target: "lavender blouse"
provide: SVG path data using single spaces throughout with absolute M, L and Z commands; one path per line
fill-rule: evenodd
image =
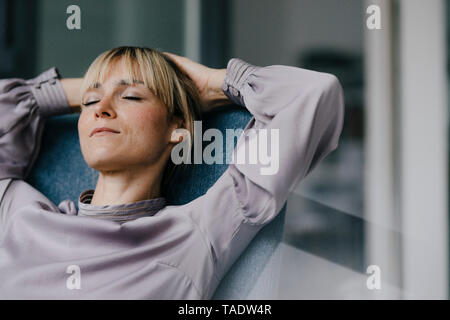
M 343 124 L 344 109 L 343 92 L 339 82 L 335 76 L 294 67 L 277 65 L 258 67 L 235 58 L 228 62 L 223 91 L 231 101 L 248 109 L 253 116 L 239 139 L 234 154 L 246 147 L 250 140 L 243 137 L 252 129 L 277 129 L 279 133 L 279 169 L 275 175 L 261 174 L 261 164 L 241 163 L 230 164 L 227 170 L 204 195 L 184 205 L 176 206 L 166 205 L 164 198 L 151 199 L 130 204 L 98 206 L 89 204 L 94 190 L 86 190 L 80 195 L 77 208 L 72 200 L 64 200 L 57 206 L 25 181 L 38 154 L 45 118 L 71 112 L 56 69 L 52 68 L 32 80 L 14 79 L 0 80 L 0 299 L 210 299 L 222 278 L 260 229 L 278 214 L 292 189 L 328 154 L 336 148 Z

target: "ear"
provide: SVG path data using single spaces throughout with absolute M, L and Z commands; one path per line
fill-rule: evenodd
M 175 144 L 177 144 L 181 142 L 187 140 L 189 143 L 190 134 L 188 130 L 183 128 L 180 128 L 173 130 L 171 134 L 170 143 Z
M 186 132 L 189 134 L 188 130 L 184 128 L 184 120 L 178 117 L 174 117 L 171 124 L 170 129 L 171 135 L 170 139 L 170 143 L 172 143 L 176 144 L 180 142 L 185 138 Z

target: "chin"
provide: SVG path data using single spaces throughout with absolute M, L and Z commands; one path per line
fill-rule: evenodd
M 110 171 L 115 169 L 119 166 L 117 162 L 120 158 L 121 157 L 113 156 L 110 152 L 108 153 L 97 152 L 94 154 L 90 153 L 89 157 L 84 157 L 86 162 L 88 166 L 96 170 L 101 171 Z

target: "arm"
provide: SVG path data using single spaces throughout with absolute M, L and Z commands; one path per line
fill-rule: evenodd
M 245 129 L 266 129 L 269 136 L 271 130 L 279 131 L 278 169 L 275 174 L 263 174 L 262 165 L 236 164 L 231 164 L 238 176 L 244 177 L 267 193 L 267 205 L 265 215 L 259 216 L 260 222 L 264 222 L 280 211 L 290 193 L 295 187 L 324 157 L 337 148 L 339 137 L 343 127 L 344 109 L 344 98 L 342 88 L 337 78 L 333 75 L 294 67 L 277 65 L 262 67 L 253 66 L 239 59 L 235 59 L 229 62 L 227 74 L 222 88 L 229 98 L 235 103 L 245 107 L 253 114 L 254 118 Z M 240 148 L 248 147 L 247 142 L 241 137 L 234 152 L 235 156 L 240 152 Z M 247 196 L 245 200 L 250 205 L 260 199 Z
M 29 80 L 17 79 L 8 79 L 0 80 L 0 112 L 1 116 L 0 125 L 0 180 L 8 178 L 23 179 L 27 176 L 37 156 L 40 146 L 40 140 L 43 128 L 45 118 L 55 115 L 70 113 L 71 111 L 61 86 L 56 68 L 52 68 L 33 79 Z
M 79 106 L 81 105 L 81 101 L 80 90 L 82 84 L 83 78 L 66 78 L 60 80 L 63 89 L 69 105 L 73 108 L 74 111 L 79 111 Z
M 10 186 L 14 184 L 26 185 L 22 180 L 27 177 L 36 159 L 39 152 L 44 123 L 47 117 L 68 113 L 72 111 L 65 96 L 56 68 L 51 68 L 33 79 L 25 80 L 17 78 L 0 80 L 0 200 L 0 223 L 3 224 L 6 215 L 12 205 L 13 194 L 9 194 L 8 190 L 20 190 L 19 186 Z M 20 202 L 25 199 L 16 199 Z M 26 188 L 33 188 L 27 185 Z
M 332 75 L 293 67 L 277 65 L 265 67 L 257 67 L 238 59 L 233 59 L 229 61 L 222 89 L 228 98 L 238 105 L 245 106 L 254 116 L 248 124 L 240 138 L 234 151 L 234 159 L 238 159 L 238 154 L 249 147 L 249 139 L 244 138 L 256 129 L 258 139 L 263 138 L 261 129 L 265 129 L 269 138 L 271 129 L 279 132 L 278 148 L 273 156 L 278 157 L 278 167 L 273 174 L 262 174 L 265 165 L 245 163 L 231 163 L 226 171 L 205 195 L 192 202 L 192 216 L 210 243 L 212 256 L 216 267 L 216 274 L 219 279 L 228 269 L 260 229 L 277 215 L 287 199 L 290 192 L 327 154 L 336 149 L 343 124 L 344 106 L 342 89 L 336 77 Z

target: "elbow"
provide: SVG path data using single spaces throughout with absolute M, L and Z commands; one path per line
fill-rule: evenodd
M 327 93 L 329 96 L 326 111 L 329 112 L 330 121 L 330 125 L 332 133 L 331 144 L 333 150 L 337 149 L 339 141 L 340 136 L 343 129 L 344 122 L 345 108 L 344 94 L 343 89 L 337 77 L 333 75 L 329 75 L 329 78 L 327 86 Z
M 335 75 L 327 73 L 322 73 L 319 83 L 317 88 L 321 95 L 330 95 L 334 97 L 336 97 L 336 101 L 343 104 L 343 89 L 339 80 Z
M 344 123 L 345 105 L 343 89 L 340 82 L 336 76 L 328 73 L 322 73 L 321 78 L 315 89 L 315 96 L 317 103 L 315 113 L 316 124 L 323 130 L 323 134 L 327 136 L 329 140 L 329 149 L 330 151 L 337 149 L 339 140 L 343 127 Z
M 345 109 L 344 96 L 343 89 L 339 80 L 335 75 L 326 73 L 322 73 L 321 81 L 320 82 L 316 89 L 316 93 L 318 100 L 317 106 L 321 109 L 322 113 L 328 117 L 326 118 L 331 118 L 338 122 L 338 124 L 342 127 L 343 118 Z
M 343 89 L 339 80 L 335 75 L 329 73 L 317 72 L 313 72 L 315 75 L 310 77 L 311 82 L 310 83 L 308 92 L 306 96 L 308 100 L 313 101 L 316 111 L 321 114 L 325 114 L 329 117 L 335 115 L 339 120 L 344 112 L 344 94 Z

